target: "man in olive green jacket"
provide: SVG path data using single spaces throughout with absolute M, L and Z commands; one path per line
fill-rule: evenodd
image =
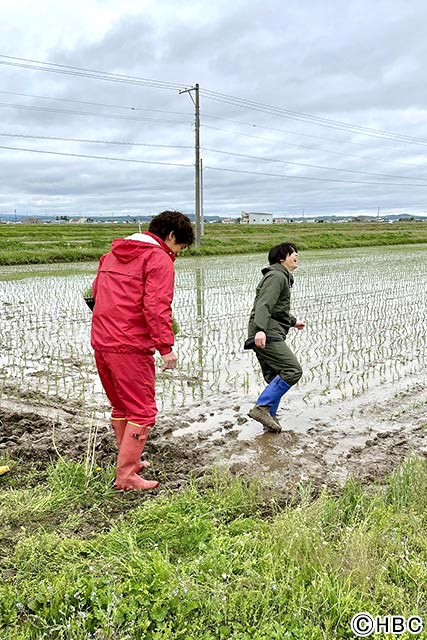
M 273 247 L 268 254 L 269 267 L 262 269 L 263 277 L 256 289 L 256 296 L 249 320 L 248 331 L 249 337 L 245 344 L 245 348 L 253 348 L 261 367 L 264 379 L 268 384 L 257 400 L 256 405 L 249 411 L 249 416 L 260 422 L 270 431 L 280 432 L 282 427 L 275 416 L 282 396 L 302 377 L 302 368 L 294 354 L 285 342 L 288 331 L 292 326 L 302 331 L 304 323 L 296 319 L 290 312 L 291 289 L 294 281 L 292 273 L 298 267 L 298 254 L 296 246 L 290 243 L 283 243 Z

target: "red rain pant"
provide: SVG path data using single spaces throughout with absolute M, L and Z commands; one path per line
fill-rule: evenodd
M 157 412 L 155 400 L 155 373 L 154 356 L 149 354 L 123 353 L 115 353 L 95 351 L 95 360 L 101 382 L 112 408 L 111 418 L 126 418 L 128 422 L 143 426 L 149 426 L 154 425 Z

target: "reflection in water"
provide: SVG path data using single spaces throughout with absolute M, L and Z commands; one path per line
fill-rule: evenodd
M 197 350 L 199 371 L 201 374 L 204 370 L 203 345 L 204 327 L 204 282 L 202 267 L 198 266 L 195 268 L 196 288 L 196 298 L 197 320 L 198 329 L 197 344 Z M 204 398 L 203 389 L 203 383 L 201 375 L 198 376 L 198 386 L 201 398 Z

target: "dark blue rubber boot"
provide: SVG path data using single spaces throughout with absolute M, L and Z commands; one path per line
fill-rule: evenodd
M 271 416 L 275 416 L 277 412 L 280 401 L 282 397 L 291 387 L 288 383 L 286 383 L 278 374 L 268 385 L 257 399 L 256 405 L 269 406 L 269 412 Z

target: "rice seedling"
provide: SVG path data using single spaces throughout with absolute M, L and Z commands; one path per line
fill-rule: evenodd
M 303 252 L 293 292 L 293 313 L 307 324 L 303 332 L 291 331 L 288 339 L 303 365 L 304 375 L 291 401 L 302 406 L 315 407 L 361 396 L 368 390 L 404 380 L 425 370 L 427 354 L 425 327 L 427 323 L 427 305 L 424 292 L 427 258 L 424 245 L 412 245 L 409 253 L 406 246 L 336 250 L 332 256 L 321 251 Z M 18 393 L 46 404 L 46 397 L 53 407 L 66 403 L 76 403 L 91 414 L 109 409 L 97 376 L 90 344 L 90 313 L 81 294 L 91 283 L 97 265 L 73 265 L 73 273 L 59 274 L 57 264 L 52 276 L 46 266 L 35 269 L 31 277 L 18 278 L 20 271 L 27 276 L 28 267 L 0 268 L 0 300 L 3 320 L 0 331 L 3 349 L 0 358 L 0 384 L 3 398 Z M 179 369 L 157 376 L 157 398 L 160 409 L 191 404 L 213 393 L 255 394 L 262 382 L 253 354 L 243 350 L 248 316 L 265 256 L 253 255 L 244 258 L 232 257 L 177 260 L 174 316 L 179 327 L 175 346 L 179 360 Z

